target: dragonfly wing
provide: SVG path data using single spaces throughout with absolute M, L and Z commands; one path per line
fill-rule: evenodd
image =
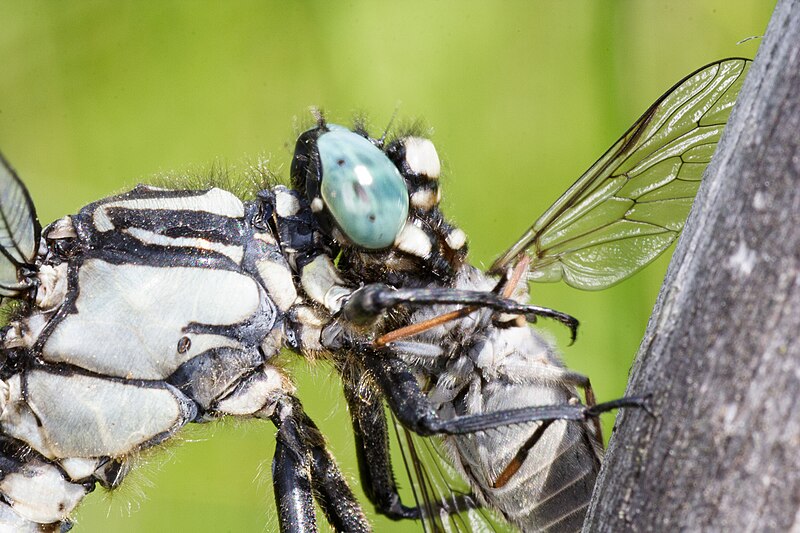
M 651 262 L 676 239 L 684 225 L 704 171 L 710 161 L 741 87 L 750 63 L 749 59 L 733 58 L 712 63 L 689 75 L 657 100 L 617 142 L 569 188 L 491 268 L 492 273 L 504 272 L 524 251 L 531 256 L 530 279 L 536 281 L 557 281 L 562 279 L 571 286 L 587 290 L 599 290 L 610 286 L 630 276 Z
M 403 428 L 394 416 L 390 413 L 409 483 L 417 505 L 423 510 L 422 526 L 424 531 L 430 533 L 468 532 L 477 533 L 502 532 L 514 530 L 502 518 L 489 510 L 480 507 L 467 482 L 461 478 L 446 456 L 441 440 L 436 437 L 421 437 Z
M 7 161 L 0 154 L 0 296 L 16 296 L 28 286 L 19 279 L 19 268 L 26 265 L 31 265 L 36 255 L 41 231 L 33 203 L 26 188 Z

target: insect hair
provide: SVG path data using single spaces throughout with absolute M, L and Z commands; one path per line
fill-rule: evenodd
M 208 166 L 192 167 L 182 170 L 161 172 L 147 179 L 147 185 L 172 189 L 186 189 L 199 190 L 215 187 L 229 191 L 241 199 L 245 200 L 254 199 L 258 191 L 269 189 L 279 184 L 287 184 L 288 180 L 282 178 L 284 173 L 282 166 L 275 166 L 267 155 L 262 155 L 252 158 L 247 158 L 232 164 L 218 158 Z

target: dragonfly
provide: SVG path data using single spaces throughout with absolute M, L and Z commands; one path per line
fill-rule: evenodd
M 733 58 L 706 65 L 675 84 L 484 273 L 467 262 L 465 233 L 448 222 L 439 208 L 439 158 L 431 141 L 404 132 L 391 142 L 369 137 L 361 125 L 350 131 L 319 119 L 317 126 L 299 137 L 292 166 L 293 188 L 303 192 L 326 234 L 339 245 L 334 254 L 317 256 L 308 273 L 300 268 L 301 279 L 326 278 L 325 290 L 309 296 L 335 317 L 322 336 L 342 375 L 358 447 L 362 484 L 378 511 L 394 518 L 418 518 L 432 531 L 505 529 L 510 525 L 523 531 L 580 531 L 600 465 L 603 441 L 596 415 L 613 408 L 645 406 L 641 398 L 624 398 L 597 405 L 589 378 L 564 367 L 554 346 L 527 324 L 545 316 L 568 325 L 574 342 L 577 320 L 561 312 L 529 305 L 528 281 L 561 282 L 582 290 L 601 290 L 632 276 L 669 248 L 681 232 L 704 171 L 710 161 L 749 68 L 749 60 Z M 399 428 L 399 440 L 409 447 L 404 457 L 415 487 L 416 507 L 405 507 L 395 484 L 388 447 L 389 426 L 383 411 L 384 401 Z M 452 479 L 466 480 L 467 488 L 453 488 Z M 499 523 L 478 507 L 491 510 L 503 519 Z M 437 443 L 419 438 L 439 434 Z M 586 405 L 582 405 L 577 389 L 583 389 Z
M 0 294 L 10 306 L 10 319 L 0 332 L 0 529 L 18 531 L 63 531 L 71 528 L 71 513 L 96 484 L 112 490 L 121 484 L 141 452 L 173 439 L 186 424 L 208 422 L 227 416 L 271 421 L 277 429 L 272 472 L 280 530 L 288 532 L 317 530 L 315 503 L 336 531 L 369 531 L 370 525 L 314 422 L 308 416 L 276 356 L 288 346 L 303 355 L 322 350 L 323 327 L 333 318 L 307 299 L 327 287 L 324 275 L 297 287 L 294 276 L 302 269 L 308 276 L 317 259 L 335 255 L 336 243 L 319 230 L 314 212 L 298 192 L 281 185 L 260 190 L 253 200 L 245 201 L 223 189 L 177 190 L 141 185 L 128 192 L 96 201 L 42 228 L 29 193 L 9 162 L 0 158 Z
M 639 399 L 623 399 L 594 406 L 588 380 L 561 367 L 553 348 L 523 322 L 547 316 L 576 329 L 573 317 L 527 303 L 526 274 L 544 271 L 535 262 L 516 258 L 531 245 L 518 245 L 515 257 L 500 260 L 492 273 L 481 273 L 466 262 L 466 237 L 438 212 L 438 158 L 429 140 L 407 134 L 389 142 L 328 124 L 320 117 L 317 127 L 299 137 L 292 167 L 293 187 L 265 187 L 249 202 L 220 189 L 170 190 L 147 186 L 93 203 L 41 229 L 29 193 L 6 160 L 2 160 L 0 295 L 15 301 L 8 326 L 0 330 L 3 360 L 0 435 L 4 475 L 0 483 L 0 524 L 16 530 L 68 530 L 72 510 L 96 484 L 115 489 L 121 482 L 139 451 L 173 438 L 186 423 L 235 416 L 270 420 L 277 428 L 273 476 L 281 531 L 315 530 L 314 498 L 335 530 L 368 531 L 369 524 L 275 356 L 284 345 L 302 354 L 325 352 L 342 375 L 352 414 L 363 485 L 378 511 L 395 518 L 423 519 L 434 530 L 458 529 L 463 509 L 478 530 L 483 505 L 518 527 L 534 522 L 527 507 L 519 511 L 513 492 L 537 486 L 522 452 L 535 451 L 550 472 L 558 470 L 559 447 L 547 442 L 557 433 L 583 441 L 584 499 L 588 497 L 599 460 L 597 415 L 611 408 L 642 405 Z M 407 430 L 420 434 L 423 446 L 438 446 L 431 436 L 442 435 L 450 464 L 437 452 L 427 462 L 439 473 L 449 468 L 467 480 L 471 491 L 458 495 L 447 484 L 432 488 L 424 462 L 415 463 L 421 498 L 414 508 L 400 503 L 388 453 L 383 401 Z M 708 77 L 728 87 L 717 100 L 702 96 L 703 116 L 720 132 L 747 63 L 729 59 L 697 72 L 660 100 L 688 110 L 686 102 L 701 95 Z M 478 467 L 487 445 L 518 453 L 498 476 Z M 468 343 L 477 333 L 518 350 L 485 367 L 480 356 L 497 348 Z M 506 380 L 512 366 L 530 364 L 547 373 L 544 384 Z M 678 115 L 657 103 L 640 130 Z M 636 140 L 698 129 L 670 123 L 648 136 L 626 134 Z M 486 369 L 500 376 L 499 389 L 472 385 Z M 554 236 L 552 221 L 530 243 Z M 586 388 L 587 407 L 577 401 L 574 385 Z M 546 498 L 569 506 L 580 497 Z M 538 259 L 552 259 L 546 245 Z M 490 408 L 475 409 L 475 397 Z M 525 434 L 521 447 L 509 443 Z M 686 155 L 699 142 L 684 144 Z M 564 265 L 576 254 L 563 252 Z

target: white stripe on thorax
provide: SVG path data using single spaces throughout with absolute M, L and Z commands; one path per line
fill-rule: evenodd
M 201 238 L 185 237 L 169 237 L 151 231 L 136 227 L 131 227 L 123 229 L 123 232 L 127 233 L 144 244 L 163 246 L 180 247 L 191 247 L 203 250 L 212 251 L 226 256 L 239 265 L 243 259 L 244 251 L 243 246 L 227 245 Z
M 244 207 L 241 201 L 231 193 L 215 187 L 202 194 L 171 197 L 141 198 L 115 201 L 103 204 L 97 207 L 93 214 L 93 221 L 97 230 L 103 232 L 113 230 L 114 226 L 107 213 L 110 208 L 121 208 L 135 210 L 175 210 L 200 211 L 212 214 L 234 218 L 242 218 L 244 214 Z

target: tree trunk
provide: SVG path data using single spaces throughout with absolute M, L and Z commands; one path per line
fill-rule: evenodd
M 800 531 L 800 282 L 800 0 L 780 0 L 714 159 L 710 166 L 675 255 L 632 370 L 628 395 L 652 394 L 653 417 L 641 410 L 627 410 L 620 414 L 587 517 L 586 531 Z

